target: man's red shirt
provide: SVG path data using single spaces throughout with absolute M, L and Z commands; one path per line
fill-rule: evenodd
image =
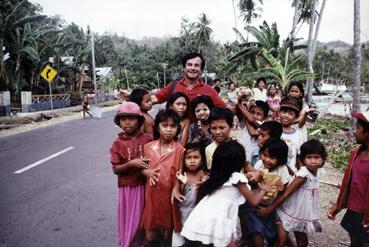
M 191 89 L 189 89 L 185 82 L 184 78 L 182 78 L 177 84 L 174 88 L 173 93 L 178 92 L 182 92 L 186 94 L 189 98 L 190 102 L 191 101 L 198 96 L 203 95 L 209 96 L 212 100 L 214 105 L 218 107 L 226 107 L 226 105 L 223 100 L 219 97 L 218 93 L 211 87 L 210 86 L 205 84 L 201 81 L 200 82 L 200 83 Z M 155 95 L 158 99 L 158 103 L 162 103 L 166 101 L 168 97 L 168 95 L 172 85 L 172 82 L 169 84 L 164 88 L 158 91 Z

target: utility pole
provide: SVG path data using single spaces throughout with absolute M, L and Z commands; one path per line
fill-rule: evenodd
M 94 91 L 94 96 L 95 94 L 94 100 L 96 104 L 98 100 L 97 90 L 96 73 L 95 58 L 94 43 L 94 39 L 93 34 L 94 33 L 90 32 L 90 27 L 88 24 L 88 32 L 87 30 L 88 35 L 90 38 L 91 46 L 92 64 L 92 73 L 93 77 Z

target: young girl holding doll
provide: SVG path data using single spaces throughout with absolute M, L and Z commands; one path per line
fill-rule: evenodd
M 176 141 L 176 137 L 180 131 L 180 118 L 174 110 L 168 109 L 158 113 L 155 119 L 154 130 L 154 140 L 144 146 L 144 151 L 145 157 L 149 159 L 148 168 L 142 172 L 147 178 L 145 196 L 145 205 L 142 218 L 141 225 L 145 230 L 147 239 L 149 246 L 160 246 L 161 243 L 165 246 L 171 246 L 172 233 L 173 229 L 179 233 L 181 224 L 179 211 L 175 204 L 171 204 L 171 193 L 176 182 L 176 174 L 182 167 L 184 148 L 180 143 Z
M 213 141 L 212 136 L 209 130 L 210 126 L 208 119 L 210 112 L 213 107 L 213 102 L 209 96 L 202 95 L 195 98 L 191 101 L 191 110 L 197 121 L 191 124 L 189 132 L 189 138 L 188 143 L 200 143 L 203 149 L 204 148 Z
M 189 111 L 189 99 L 187 95 L 182 92 L 176 92 L 169 97 L 167 101 L 166 108 L 167 109 L 172 109 L 179 115 L 180 119 L 180 132 L 178 137 L 178 141 L 184 146 L 187 142 L 188 141 L 189 133 L 190 121 L 188 113 Z
M 268 177 L 273 178 L 274 182 L 269 184 L 273 186 L 272 193 L 266 195 L 260 203 L 260 207 L 262 208 L 272 204 L 274 200 L 278 197 L 280 191 L 284 190 L 291 178 L 288 171 L 287 165 L 286 165 L 288 153 L 288 147 L 285 142 L 278 138 L 270 138 L 260 149 L 260 160 L 255 164 L 254 168 L 263 174 L 262 180 L 267 181 Z M 268 217 L 259 217 L 254 207 L 245 206 L 241 208 L 240 214 L 247 215 L 247 231 L 250 243 L 248 244 L 251 246 L 260 247 L 264 246 L 264 240 L 268 241 L 268 246 L 272 246 L 276 235 L 275 220 L 275 214 L 274 210 Z
M 270 190 L 270 186 L 261 183 L 259 193 L 253 194 L 250 190 L 247 179 L 241 171 L 245 163 L 245 151 L 242 145 L 238 141 L 230 140 L 220 144 L 215 150 L 212 163 L 212 167 L 209 178 L 199 188 L 197 198 L 198 203 L 189 216 L 184 224 L 181 234 L 187 239 L 193 241 L 198 241 L 204 244 L 213 244 L 213 246 L 235 246 L 235 243 L 241 238 L 238 230 L 238 209 L 239 205 L 244 203 L 246 199 L 251 205 L 256 206 L 261 200 L 265 193 Z
M 144 121 L 142 114 L 138 105 L 132 102 L 124 102 L 118 109 L 114 121 L 123 131 L 118 136 L 113 143 L 110 152 L 110 159 L 114 173 L 118 176 L 119 197 L 118 204 L 118 230 L 119 246 L 129 247 L 134 245 L 138 242 L 134 239 L 138 230 L 144 206 L 144 197 L 145 179 L 141 172 L 147 168 L 147 159 L 144 158 L 143 153 L 144 145 L 152 140 L 151 135 L 142 133 L 140 129 Z
M 182 194 L 182 200 L 178 202 L 179 208 L 181 214 L 181 218 L 182 224 L 184 223 L 195 206 L 196 199 L 197 193 L 197 188 L 201 182 L 205 181 L 207 177 L 204 171 L 204 159 L 202 154 L 201 147 L 198 143 L 188 143 L 185 147 L 186 150 L 184 154 L 184 166 L 182 171 L 178 171 L 176 175 L 181 184 L 180 190 Z M 173 233 L 172 242 L 172 246 L 183 246 L 185 242 L 184 238 L 178 233 Z
M 326 150 L 322 143 L 316 140 L 309 140 L 301 146 L 300 158 L 303 165 L 295 174 L 292 181 L 289 184 L 285 192 L 271 205 L 266 208 L 258 210 L 260 215 L 265 216 L 276 209 L 279 206 L 277 210 L 277 240 L 274 246 L 277 247 L 281 247 L 285 246 L 288 239 L 288 232 L 294 232 L 296 238 L 297 246 L 308 246 L 308 237 L 306 236 L 322 231 L 320 222 L 319 203 L 319 195 L 318 191 L 319 187 L 319 180 L 323 174 L 323 170 L 320 169 L 323 165 L 326 159 Z

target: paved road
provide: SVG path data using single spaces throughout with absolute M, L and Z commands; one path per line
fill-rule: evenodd
M 117 197 L 116 177 L 112 172 L 110 167 L 108 151 L 111 144 L 119 130 L 113 123 L 114 112 L 106 112 L 103 119 L 85 119 L 75 120 L 0 139 L 0 247 L 7 246 L 27 247 L 38 246 L 69 246 L 117 246 L 116 235 L 116 219 Z M 37 166 L 18 174 L 13 173 L 31 164 L 56 154 L 62 150 L 66 152 Z

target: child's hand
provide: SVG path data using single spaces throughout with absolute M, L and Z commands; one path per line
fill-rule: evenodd
M 278 191 L 284 191 L 284 185 L 281 180 L 280 180 L 276 182 L 275 185 Z
M 171 198 L 171 202 L 173 205 L 174 201 L 175 200 L 176 200 L 180 202 L 183 202 L 181 201 L 185 200 L 185 196 L 180 193 L 179 188 L 178 186 L 175 186 L 172 191 Z
M 134 159 L 130 161 L 129 160 L 129 165 L 130 163 L 131 167 L 135 167 L 141 169 L 146 169 L 150 166 L 148 166 L 148 162 L 151 160 L 147 158 L 137 158 L 135 159 Z
M 263 218 L 265 218 L 269 216 L 273 211 L 272 207 L 268 206 L 266 207 L 261 207 L 257 209 L 257 215 Z
M 338 212 L 339 211 L 337 205 L 335 205 L 335 204 L 331 206 L 328 210 L 327 217 L 332 220 L 334 220 L 336 215 Z
M 187 178 L 186 173 L 185 171 L 182 175 L 182 171 L 177 171 L 176 174 L 177 179 L 183 184 L 186 184 L 188 179 Z
M 258 183 L 258 185 L 259 189 L 265 191 L 267 193 L 272 191 L 272 186 L 264 182 L 262 182 Z
M 148 168 L 143 170 L 142 173 L 145 176 L 149 179 L 149 184 L 150 186 L 154 186 L 159 180 L 160 172 L 160 167 L 154 169 L 150 169 Z

